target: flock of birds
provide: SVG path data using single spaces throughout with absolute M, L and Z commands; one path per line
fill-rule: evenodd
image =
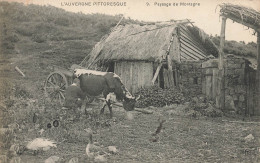
M 118 149 L 114 146 L 112 146 L 104 147 L 97 142 L 93 142 L 93 131 L 89 128 L 84 130 L 88 133 L 89 140 L 85 150 L 85 153 L 88 158 L 95 161 L 96 162 L 105 162 L 107 161 L 106 156 L 108 156 L 112 154 L 116 154 L 118 153 Z M 26 151 L 30 151 L 36 154 L 40 151 L 46 151 L 50 149 L 51 148 L 57 148 L 57 143 L 51 140 L 44 138 L 37 138 L 27 143 L 27 145 L 12 145 L 10 149 L 11 154 L 14 155 L 20 155 L 24 153 Z M 52 156 L 45 160 L 45 163 L 54 163 L 60 159 L 60 158 L 56 156 Z M 77 162 L 78 158 L 73 158 L 68 162 L 71 163 Z

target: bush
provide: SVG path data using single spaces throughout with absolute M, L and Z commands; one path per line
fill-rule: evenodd
M 140 95 L 140 99 L 138 101 L 136 105 L 136 107 L 146 107 L 151 106 L 160 107 L 173 104 L 175 103 L 179 104 L 184 102 L 185 99 L 183 95 L 180 91 L 180 90 L 172 88 L 168 89 L 163 89 L 158 86 L 152 86 L 148 88 L 143 88 L 139 89 L 136 95 Z
M 17 34 L 18 32 L 20 35 L 27 36 L 32 36 L 34 32 L 34 31 L 28 27 L 22 26 L 18 26 L 20 27 L 16 27 Z
M 192 113 L 192 117 L 193 116 L 197 117 L 195 116 L 201 115 L 209 117 L 221 117 L 223 114 L 223 112 L 215 107 L 213 102 L 212 101 L 208 101 L 205 97 L 199 97 L 201 98 L 194 97 L 190 103 L 189 102 L 189 107 L 186 108 L 189 109 L 185 111 Z
M 24 88 L 20 86 L 16 85 L 15 84 L 14 91 L 14 96 L 18 98 L 26 98 L 24 99 L 28 98 L 32 98 L 32 95 Z
M 14 49 L 15 47 L 14 43 L 10 42 L 6 42 L 6 41 L 2 43 L 3 48 L 8 49 Z
M 11 35 L 6 38 L 7 41 L 12 42 L 18 42 L 19 40 L 18 36 L 15 34 Z
M 32 40 L 38 43 L 42 43 L 46 41 L 46 38 L 44 36 L 37 34 L 35 35 L 33 35 Z
M 54 22 L 56 24 L 62 26 L 69 26 L 70 22 L 69 19 L 62 17 L 57 18 Z

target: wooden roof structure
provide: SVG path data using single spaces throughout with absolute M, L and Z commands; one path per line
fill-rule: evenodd
M 224 3 L 220 5 L 219 5 L 221 9 L 220 10 L 220 14 L 225 17 L 230 19 L 236 22 L 244 25 L 257 31 L 260 31 L 260 13 L 257 11 L 251 8 L 247 8 L 247 7 L 236 5 L 228 3 Z

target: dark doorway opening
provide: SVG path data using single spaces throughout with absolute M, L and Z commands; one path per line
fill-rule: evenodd
M 114 68 L 115 64 L 114 62 L 110 62 L 108 65 L 107 72 L 114 72 Z

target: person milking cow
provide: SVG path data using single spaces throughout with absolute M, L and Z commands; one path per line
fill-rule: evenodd
M 78 118 L 80 113 L 78 113 L 78 109 L 79 111 L 83 103 L 85 97 L 86 97 L 85 93 L 81 90 L 80 85 L 80 80 L 77 78 L 76 77 L 73 81 L 73 82 L 70 86 L 69 85 L 65 91 L 65 102 L 64 107 L 69 109 L 73 111 L 76 115 L 77 119 Z

